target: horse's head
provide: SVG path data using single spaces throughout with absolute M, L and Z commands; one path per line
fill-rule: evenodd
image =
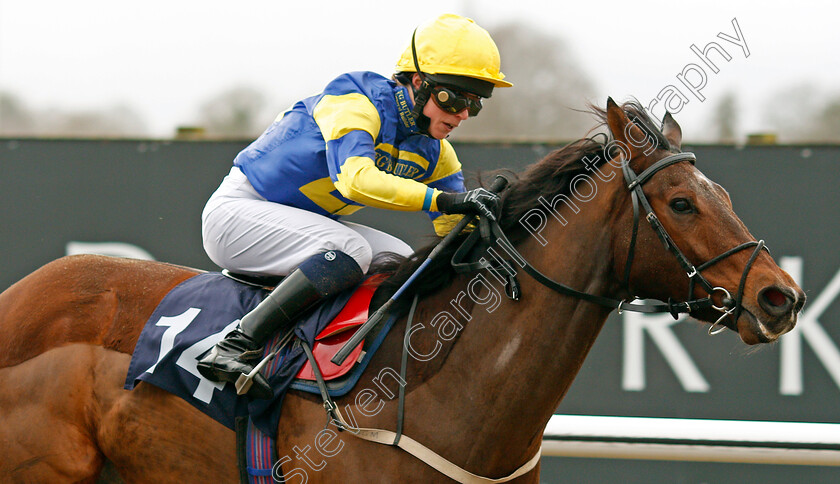
M 613 250 L 617 276 L 634 296 L 676 301 L 696 300 L 711 296 L 712 306 L 690 312 L 692 316 L 703 321 L 725 325 L 738 332 L 742 340 L 748 344 L 773 341 L 793 328 L 805 300 L 804 293 L 791 277 L 776 264 L 761 241 L 756 241 L 734 211 L 728 193 L 719 185 L 702 174 L 689 153 L 680 154 L 681 128 L 669 114 L 665 115 L 662 132 L 654 127 L 644 112 L 630 108 L 626 112 L 609 98 L 606 112 L 607 124 L 614 138 L 614 157 L 609 161 L 624 178 L 630 194 L 620 198 L 620 205 L 615 214 L 615 227 L 628 235 L 615 237 Z

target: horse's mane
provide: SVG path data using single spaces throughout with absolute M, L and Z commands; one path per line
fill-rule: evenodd
M 488 173 L 487 179 L 492 180 L 499 174 L 503 174 L 511 181 L 508 188 L 502 195 L 500 225 L 511 242 L 515 243 L 527 236 L 527 230 L 518 222 L 527 212 L 540 206 L 539 199 L 551 200 L 559 194 L 569 194 L 571 180 L 577 175 L 591 170 L 593 166 L 599 166 L 615 155 L 610 145 L 611 135 L 598 131 L 606 125 L 606 110 L 590 104 L 587 109 L 599 122 L 585 137 L 572 142 L 550 153 L 537 162 L 529 166 L 520 174 L 515 174 L 508 170 L 500 170 Z M 374 262 L 369 272 L 373 274 L 386 273 L 394 274 L 383 283 L 381 292 L 389 295 L 394 293 L 415 271 L 424 261 L 437 244 L 436 242 L 420 249 L 407 258 L 389 254 Z M 462 234 L 435 258 L 407 291 L 407 295 L 426 294 L 446 286 L 455 275 L 450 263 L 453 254 L 468 234 Z M 658 147 L 671 148 L 655 122 L 645 111 L 643 106 L 636 100 L 630 100 L 621 106 L 630 119 L 657 142 Z M 484 185 L 483 180 L 479 180 L 480 185 Z

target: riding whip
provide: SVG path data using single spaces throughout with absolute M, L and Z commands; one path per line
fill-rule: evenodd
M 330 361 L 339 366 L 350 353 L 364 338 L 389 310 L 393 304 L 436 257 L 453 242 L 468 224 L 474 220 L 474 216 L 465 216 L 441 241 L 430 253 L 426 259 L 395 293 L 366 321 L 340 349 Z M 490 187 L 490 191 L 497 193 L 501 192 L 506 186 L 508 182 L 503 176 L 498 176 Z

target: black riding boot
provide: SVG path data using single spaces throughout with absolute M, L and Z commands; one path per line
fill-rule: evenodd
M 223 340 L 201 356 L 197 364 L 199 372 L 211 381 L 235 382 L 241 374 L 249 374 L 262 357 L 264 343 L 278 332 L 285 332 L 295 324 L 300 316 L 322 300 L 358 283 L 362 276 L 359 266 L 352 258 L 341 252 L 331 251 L 310 258 L 288 276 L 256 307 L 243 317 L 238 328 L 227 334 Z M 265 377 L 258 372 L 247 395 L 255 398 L 266 399 L 272 398 L 273 393 Z

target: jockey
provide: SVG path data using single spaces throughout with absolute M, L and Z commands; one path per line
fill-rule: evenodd
M 425 211 L 431 216 L 437 235 L 444 236 L 464 214 L 485 214 L 496 210 L 499 198 L 485 189 L 465 190 L 460 162 L 446 138 L 461 122 L 481 111 L 481 99 L 490 97 L 494 87 L 512 87 L 501 72 L 499 51 L 489 34 L 470 19 L 448 13 L 417 27 L 390 80 L 372 72 L 351 72 L 337 77 L 319 94 L 302 100 L 276 119 L 263 134 L 235 157 L 232 169 L 209 200 L 202 214 L 203 245 L 212 262 L 235 273 L 286 276 L 264 301 L 242 318 L 239 327 L 199 358 L 198 369 L 209 380 L 235 382 L 241 373 L 249 373 L 260 358 L 262 344 L 278 331 L 291 327 L 300 315 L 324 299 L 358 284 L 375 256 L 388 252 L 409 256 L 412 248 L 395 237 L 362 225 L 339 219 L 366 206 L 403 211 Z M 258 373 L 248 394 L 258 399 L 273 396 L 267 381 Z

